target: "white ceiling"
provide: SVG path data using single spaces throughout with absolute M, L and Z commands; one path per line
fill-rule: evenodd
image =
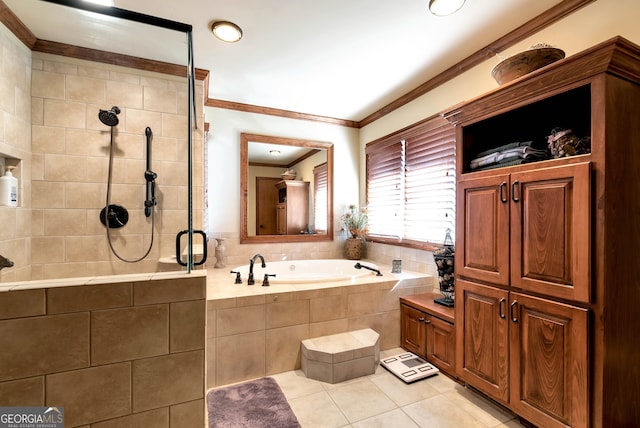
M 428 0 L 114 0 L 117 7 L 194 25 L 194 66 L 211 71 L 209 98 L 358 121 L 400 97 L 451 66 L 553 6 L 562 0 L 469 0 L 459 12 L 449 17 L 435 17 L 428 12 Z M 143 24 L 133 28 L 102 19 L 86 21 L 82 19 L 56 18 L 49 5 L 39 0 L 3 0 L 39 39 L 58 41 L 149 58 L 179 62 L 184 58 L 185 40 L 174 33 L 169 39 Z M 230 45 L 215 39 L 208 29 L 214 20 L 232 20 L 244 30 L 244 38 L 239 42 Z

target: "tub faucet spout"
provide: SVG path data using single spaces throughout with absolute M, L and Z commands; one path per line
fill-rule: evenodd
M 248 285 L 254 285 L 255 283 L 253 270 L 254 264 L 257 259 L 261 259 L 261 267 L 265 269 L 266 265 L 263 255 L 257 254 L 251 258 L 249 266 Z
M 5 257 L 1 255 L 0 256 L 0 270 L 7 267 L 13 267 L 14 265 L 14 263 L 12 261 Z

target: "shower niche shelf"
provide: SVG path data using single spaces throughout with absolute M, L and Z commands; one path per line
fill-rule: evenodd
M 8 200 L 10 193 L 14 193 L 8 188 L 0 188 L 0 207 L 16 208 L 15 207 L 20 205 L 20 200 L 21 168 L 20 168 L 22 160 L 0 152 L 0 177 L 4 177 L 9 170 L 12 176 L 17 180 L 17 193 L 16 198 L 13 198 L 13 203 L 9 204 Z M 0 186 L 6 185 L 4 182 L 0 182 Z M 16 205 L 16 200 L 17 198 L 17 205 Z

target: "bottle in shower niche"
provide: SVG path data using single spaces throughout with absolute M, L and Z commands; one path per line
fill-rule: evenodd
M 15 168 L 11 166 L 7 166 L 5 175 L 0 178 L 0 205 L 14 207 L 18 207 L 18 182 L 17 178 L 13 177 L 11 171 Z

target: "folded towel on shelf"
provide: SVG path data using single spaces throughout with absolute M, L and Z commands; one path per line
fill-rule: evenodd
M 476 158 L 480 158 L 487 155 L 519 147 L 526 146 L 532 146 L 534 142 L 530 141 L 525 141 L 523 142 L 514 142 L 503 145 L 481 152 L 476 155 Z
M 540 159 L 525 159 L 518 158 L 514 159 L 508 159 L 495 163 L 475 168 L 474 171 L 480 171 L 510 166 L 520 165 L 526 163 L 532 162 Z
M 469 168 L 474 169 L 498 163 L 505 160 L 520 159 L 536 159 L 538 160 L 547 158 L 548 154 L 546 150 L 536 149 L 528 145 L 522 145 L 500 150 L 494 149 L 494 152 L 471 160 Z M 503 148 L 510 145 L 502 146 L 500 147 Z M 515 144 L 523 144 L 521 143 L 512 143 Z

